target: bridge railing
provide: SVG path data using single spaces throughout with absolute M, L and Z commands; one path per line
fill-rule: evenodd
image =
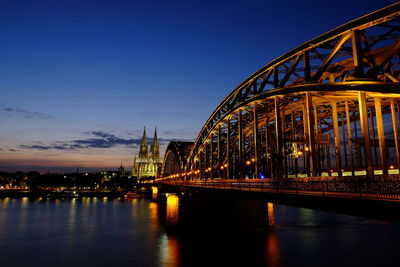
M 252 180 L 222 180 L 214 181 L 210 180 L 184 181 L 164 181 L 160 183 L 178 186 L 207 188 L 256 192 L 266 192 L 278 194 L 288 194 L 305 195 L 324 196 L 350 198 L 376 199 L 389 200 L 400 200 L 400 179 L 381 179 L 354 178 L 352 179 L 335 179 L 327 180 L 319 179 L 301 180 L 293 179 L 282 181 Z

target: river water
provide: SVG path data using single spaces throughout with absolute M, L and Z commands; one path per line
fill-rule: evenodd
M 275 205 L 275 226 L 271 230 L 264 232 L 242 232 L 234 230 L 222 233 L 207 230 L 206 226 L 198 233 L 183 233 L 167 231 L 159 217 L 158 204 L 146 199 L 136 199 L 128 200 L 120 199 L 92 198 L 60 200 L 39 200 L 0 198 L 0 266 L 232 266 L 398 266 L 398 253 L 400 241 L 400 224 L 360 218 L 280 205 Z

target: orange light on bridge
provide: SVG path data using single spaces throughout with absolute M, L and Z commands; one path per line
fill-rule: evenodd
M 221 166 L 220 169 L 223 170 L 224 168 L 224 166 Z
M 390 169 L 394 169 L 394 166 L 392 165 L 390 165 Z
M 275 222 L 274 217 L 274 204 L 269 202 L 267 204 L 268 223 L 269 226 L 274 226 Z
M 152 188 L 152 199 L 155 200 L 158 198 L 158 187 L 154 186 Z
M 179 201 L 179 197 L 177 195 L 173 194 L 168 194 L 167 197 L 167 206 L 166 219 L 166 223 L 169 225 L 176 225 L 178 222 Z
M 229 166 L 228 165 L 227 163 L 225 164 L 224 165 L 225 168 Z
M 250 160 L 253 162 L 255 162 L 255 159 L 253 158 Z
M 250 165 L 251 163 L 251 161 L 247 160 L 246 163 L 246 165 Z

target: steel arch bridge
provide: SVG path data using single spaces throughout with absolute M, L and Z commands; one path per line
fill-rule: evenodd
M 349 22 L 303 44 L 272 61 L 257 71 L 235 88 L 216 108 L 202 128 L 188 155 L 184 158 L 172 157 L 173 149 L 167 150 L 163 166 L 180 166 L 180 168 L 169 168 L 168 172 L 163 171 L 162 179 L 217 179 L 271 178 L 277 180 L 294 177 L 381 175 L 398 172 L 400 161 L 400 147 L 398 135 L 400 88 L 400 2 L 392 5 Z
M 185 166 L 186 165 L 188 156 L 193 146 L 193 142 L 179 142 L 173 141 L 169 143 L 165 153 L 161 171 L 161 177 L 165 177 L 174 175 L 178 173 L 181 173 Z

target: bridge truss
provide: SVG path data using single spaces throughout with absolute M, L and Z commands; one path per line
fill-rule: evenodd
M 400 88 L 400 2 L 347 23 L 301 45 L 269 63 L 253 74 L 232 91 L 213 112 L 201 130 L 188 155 L 178 163 L 179 168 L 163 168 L 163 178 L 184 178 L 188 180 L 221 178 L 226 179 L 267 178 L 280 179 L 294 177 L 377 175 L 385 175 L 400 169 L 400 145 L 398 135 Z

